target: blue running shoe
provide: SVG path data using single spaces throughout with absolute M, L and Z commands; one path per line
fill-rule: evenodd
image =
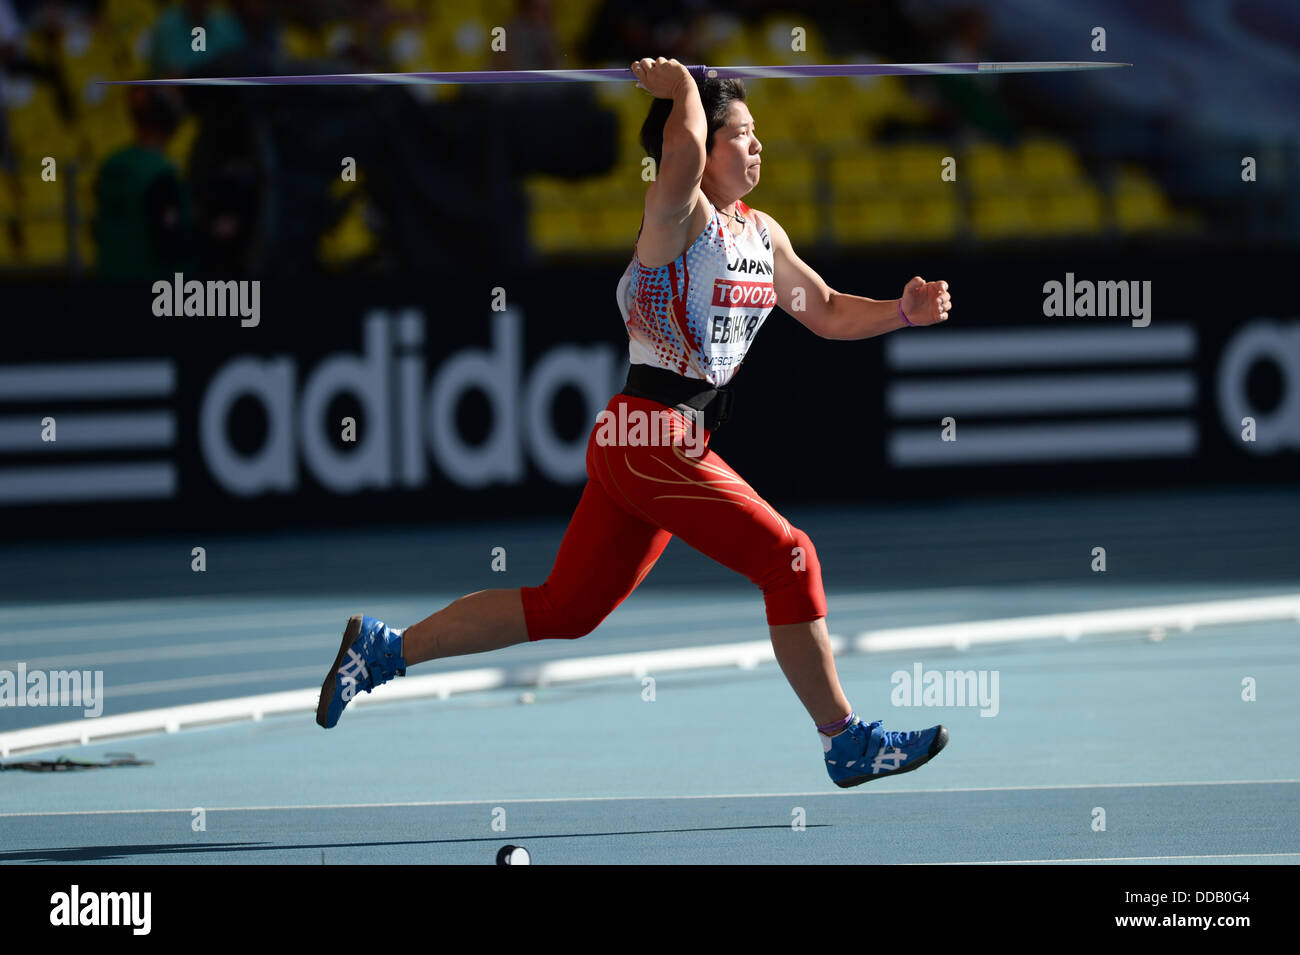
M 316 720 L 324 729 L 335 726 L 343 710 L 360 689 L 367 692 L 397 676 L 405 676 L 406 664 L 402 654 L 402 631 L 394 631 L 377 618 L 357 614 L 349 618 L 337 657 L 323 684 L 319 699 Z
M 825 753 L 826 767 L 832 781 L 843 789 L 886 776 L 909 772 L 929 761 L 947 745 L 948 732 L 942 724 L 919 731 L 883 731 L 881 721 L 864 723 L 856 717 L 847 729 L 833 738 L 819 733 Z

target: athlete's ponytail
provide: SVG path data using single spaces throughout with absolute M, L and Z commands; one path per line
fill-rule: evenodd
M 731 102 L 744 101 L 746 93 L 742 80 L 737 79 L 695 79 L 708 124 L 708 135 L 706 141 L 706 152 L 711 151 L 716 130 L 725 125 Z M 640 141 L 647 155 L 652 156 L 657 166 L 662 161 L 663 131 L 674 104 L 672 99 L 654 98 L 640 132 Z

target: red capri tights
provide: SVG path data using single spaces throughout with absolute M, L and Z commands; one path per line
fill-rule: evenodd
M 713 451 L 706 448 L 710 432 L 703 430 L 703 441 L 689 432 L 683 414 L 654 401 L 618 394 L 611 399 L 605 424 L 598 422 L 589 439 L 586 455 L 588 481 L 566 531 L 551 573 L 541 586 L 522 588 L 522 602 L 530 640 L 580 637 L 593 631 L 646 577 L 674 534 L 707 556 L 745 576 L 762 590 L 769 625 L 804 623 L 827 615 L 819 562 L 810 538 L 783 518 Z M 639 414 L 646 428 L 618 428 L 619 420 L 635 425 Z

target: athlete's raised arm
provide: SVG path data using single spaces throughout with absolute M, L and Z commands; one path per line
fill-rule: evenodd
M 695 204 L 707 159 L 708 123 L 696 83 L 685 66 L 675 59 L 659 57 L 655 60 L 644 58 L 631 65 L 640 86 L 657 98 L 673 100 L 673 107 L 663 128 L 663 148 L 655 179 L 647 191 L 646 212 L 648 225 L 680 224 L 689 216 Z
M 761 213 L 767 223 L 773 244 L 774 268 L 773 282 L 778 304 L 781 308 L 820 337 L 839 340 L 865 339 L 906 326 L 899 307 L 912 325 L 931 325 L 947 319 L 951 306 L 947 281 L 927 282 L 917 275 L 907 283 L 899 300 L 879 300 L 846 294 L 831 289 L 817 273 L 797 256 L 783 227 L 769 214 Z

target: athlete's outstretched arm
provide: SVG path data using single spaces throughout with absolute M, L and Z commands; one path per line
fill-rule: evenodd
M 899 314 L 899 303 L 912 325 L 930 325 L 946 320 L 951 307 L 951 299 L 946 281 L 926 282 L 917 275 L 908 282 L 900 299 L 880 300 L 846 294 L 831 289 L 817 273 L 797 256 L 783 227 L 768 213 L 760 213 L 767 223 L 773 244 L 774 264 L 774 287 L 780 307 L 820 337 L 839 340 L 865 339 L 904 327 L 905 323 Z

